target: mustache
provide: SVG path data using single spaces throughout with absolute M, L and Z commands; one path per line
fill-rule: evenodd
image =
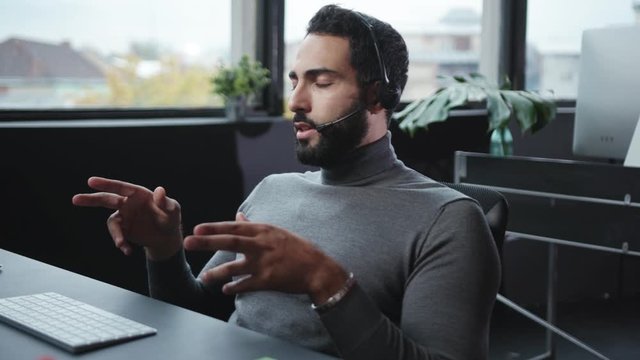
M 294 123 L 299 122 L 305 123 L 314 129 L 317 127 L 316 123 L 311 119 L 307 117 L 304 113 L 295 113 L 293 117 L 293 121 Z

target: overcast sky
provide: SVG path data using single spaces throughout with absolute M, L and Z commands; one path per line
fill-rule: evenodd
M 103 51 L 125 51 L 132 41 L 143 41 L 154 40 L 180 50 L 199 44 L 206 45 L 216 48 L 229 47 L 230 39 L 230 1 L 225 0 L 0 0 L 0 39 L 19 35 L 23 37 L 59 42 L 65 40 L 70 40 L 74 46 L 90 45 Z
M 54 42 L 70 40 L 74 46 L 89 45 L 104 52 L 125 51 L 131 41 L 141 41 L 154 40 L 177 50 L 188 52 L 201 51 L 203 47 L 218 48 L 228 48 L 230 40 L 230 2 L 225 0 L 10 0 L 0 0 L 0 41 L 12 35 Z M 534 43 L 546 48 L 568 48 L 579 46 L 581 30 L 586 28 L 633 22 L 632 0 L 529 0 L 529 39 Z M 435 24 L 451 7 L 468 7 L 481 12 L 482 0 L 351 0 L 335 2 L 347 7 L 367 13 L 388 22 L 401 31 L 412 30 L 422 24 Z M 303 37 L 308 20 L 319 7 L 332 2 L 316 0 L 287 1 L 286 33 L 287 40 Z

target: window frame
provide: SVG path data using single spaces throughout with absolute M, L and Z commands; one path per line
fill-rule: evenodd
M 504 35 L 502 51 L 509 57 L 505 64 L 505 74 L 509 75 L 515 90 L 525 90 L 526 83 L 525 82 L 526 62 L 527 20 L 528 0 L 501 0 L 505 8 L 502 15 L 502 20 L 506 25 Z M 569 112 L 575 112 L 576 102 L 576 98 L 560 98 L 555 100 L 558 108 L 562 108 Z

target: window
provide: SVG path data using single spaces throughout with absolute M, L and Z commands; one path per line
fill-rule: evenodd
M 8 0 L 0 2 L 0 109 L 43 109 L 144 108 L 221 106 L 223 101 L 211 94 L 209 80 L 219 62 L 227 62 L 230 57 L 231 23 L 231 0 L 186 0 L 178 1 L 126 0 Z
M 402 101 L 408 101 L 429 95 L 438 87 L 438 75 L 448 75 L 478 71 L 480 55 L 480 47 L 482 0 L 451 0 L 447 1 L 429 0 L 418 0 L 404 1 L 396 6 L 388 1 L 370 0 L 345 0 L 338 3 L 343 7 L 360 11 L 389 23 L 402 34 L 408 47 L 410 60 L 409 71 L 409 79 L 404 91 Z M 290 69 L 299 45 L 306 33 L 307 22 L 319 8 L 331 2 L 315 0 L 307 1 L 287 1 L 285 11 L 285 69 Z M 289 80 L 285 79 L 284 95 L 287 99 L 290 91 Z
M 640 0 L 567 0 L 563 1 L 545 0 L 529 0 L 527 12 L 526 77 L 525 83 L 528 90 L 552 91 L 557 99 L 575 99 L 577 92 L 581 41 L 582 30 L 617 25 L 628 25 L 636 22 L 640 24 Z

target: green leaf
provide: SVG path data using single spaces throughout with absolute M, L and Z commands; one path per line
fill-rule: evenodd
M 479 87 L 475 86 L 468 86 L 467 89 L 467 101 L 470 102 L 481 102 L 485 100 L 487 96 L 486 91 Z
M 497 89 L 497 86 L 495 84 L 491 84 L 484 75 L 477 73 L 470 73 L 468 77 L 468 83 L 479 87 L 485 89 Z
M 433 100 L 425 110 L 424 114 L 416 121 L 416 125 L 420 127 L 428 127 L 428 125 L 434 122 L 438 122 L 446 120 L 448 117 L 448 111 L 446 107 L 449 101 L 449 95 L 451 91 L 451 88 L 447 88 L 446 90 L 436 95 Z
M 415 111 L 408 116 L 405 120 L 409 123 L 415 123 L 422 117 L 423 117 L 430 104 L 434 101 L 436 96 L 435 95 L 425 100 L 425 102 L 418 107 L 417 107 Z
M 430 97 L 422 100 L 416 108 L 411 112 L 400 122 L 399 127 L 400 129 L 409 131 L 412 137 L 415 132 L 416 128 L 415 121 L 421 117 L 425 111 L 428 105 L 433 101 L 434 97 Z
M 515 115 L 516 119 L 520 125 L 522 133 L 524 133 L 532 128 L 537 121 L 537 116 L 535 107 L 533 102 L 516 91 L 507 90 L 501 92 L 502 96 L 510 103 Z
M 531 127 L 531 133 L 535 133 L 544 127 L 555 118 L 557 110 L 557 106 L 555 101 L 547 99 L 536 93 L 532 92 L 522 91 L 517 92 L 531 101 L 532 101 L 536 109 L 538 121 Z
M 455 84 L 450 87 L 451 90 L 449 94 L 449 101 L 446 107 L 448 111 L 452 109 L 466 104 L 468 95 L 468 86 L 459 84 Z
M 508 123 L 511 116 L 511 110 L 500 94 L 499 90 L 491 89 L 487 91 L 487 108 L 489 120 L 489 130 L 491 130 L 507 126 Z
M 392 117 L 395 119 L 399 120 L 403 118 L 408 114 L 410 113 L 418 106 L 422 103 L 428 100 L 428 98 L 423 98 L 425 99 L 419 99 L 414 101 L 409 104 L 402 110 L 393 114 Z

